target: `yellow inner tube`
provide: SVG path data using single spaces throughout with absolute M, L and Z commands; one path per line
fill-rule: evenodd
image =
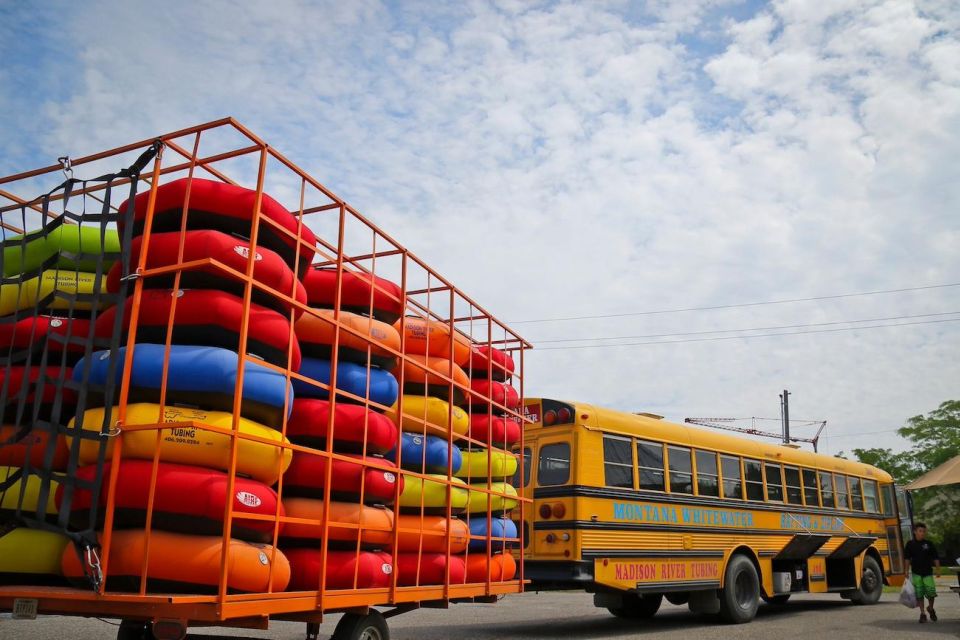
M 467 509 L 468 513 L 485 513 L 488 509 L 488 501 L 490 511 L 494 512 L 507 511 L 517 506 L 518 502 L 516 488 L 505 482 L 493 482 L 490 488 L 493 491 L 507 494 L 512 497 L 506 497 L 488 494 L 474 490 L 470 490 L 469 495 Z M 486 489 L 486 483 L 479 483 L 475 486 L 479 488 Z
M 500 451 L 475 450 L 462 452 L 462 464 L 460 469 L 455 475 L 473 482 L 483 481 L 487 480 L 488 458 L 490 461 L 491 476 L 493 479 L 511 477 L 516 473 L 518 466 L 517 458 L 512 454 Z
M 421 504 L 421 494 L 423 498 L 423 507 L 430 509 L 445 508 L 447 499 L 446 476 L 432 474 L 430 475 L 440 481 L 424 480 L 420 478 L 407 475 L 404 476 L 404 487 L 400 497 L 400 507 L 419 508 Z M 468 500 L 467 484 L 458 478 L 451 478 L 451 507 L 454 512 L 461 511 L 467 506 Z
M 25 528 L 17 528 L 0 537 L 0 574 L 62 575 L 61 568 L 61 558 L 69 542 L 67 537 L 56 533 Z
M 22 505 L 23 512 L 29 514 L 35 513 L 37 509 L 41 482 L 41 478 L 33 474 L 22 477 L 6 490 L 0 493 L 0 511 L 13 511 L 17 509 L 24 480 L 26 481 L 26 488 Z M 55 500 L 55 494 L 59 484 L 51 479 L 46 508 L 46 515 L 54 515 L 58 513 Z M 17 471 L 18 467 L 0 467 L 0 482 L 4 481 Z
M 95 274 L 91 273 L 56 269 L 45 271 L 37 277 L 31 278 L 19 284 L 5 284 L 0 287 L 0 316 L 10 314 L 18 310 L 34 307 L 38 299 L 44 298 L 55 290 L 69 294 L 90 294 L 94 292 Z M 52 309 L 67 309 L 71 306 L 68 300 L 55 298 L 47 308 Z M 88 302 L 74 302 L 73 308 L 79 310 L 89 310 L 94 306 Z M 106 292 L 106 274 L 103 274 L 100 283 L 100 292 Z
M 389 418 L 404 431 L 446 437 L 451 429 L 457 435 L 466 435 L 469 429 L 469 415 L 459 407 L 453 406 L 451 419 L 451 406 L 448 402 L 431 396 L 403 395 L 403 421 L 398 420 L 398 411 L 399 401 L 386 411 L 385 415 Z
M 188 426 L 160 430 L 160 461 L 199 466 L 225 471 L 229 468 L 232 436 L 209 430 Z M 238 438 L 236 468 L 236 473 L 249 476 L 268 485 L 274 484 L 291 463 L 292 451 L 274 445 Z M 138 430 L 124 431 L 121 425 L 121 434 L 116 438 L 111 438 L 106 458 L 112 458 L 113 441 L 119 439 L 123 444 L 123 456 L 138 459 L 152 459 L 157 445 L 157 430 Z M 232 430 L 233 418 L 231 413 L 176 407 L 164 407 L 163 422 L 193 422 Z M 127 404 L 126 425 L 157 424 L 160 406 L 154 403 Z M 239 425 L 240 433 L 268 440 L 275 443 L 287 442 L 280 432 L 244 418 L 240 418 Z M 99 408 L 86 411 L 83 418 L 83 429 L 100 432 L 105 409 Z M 90 464 L 96 461 L 99 441 L 85 439 L 80 444 L 80 464 Z M 119 414 L 119 407 L 113 407 L 111 416 L 114 421 Z

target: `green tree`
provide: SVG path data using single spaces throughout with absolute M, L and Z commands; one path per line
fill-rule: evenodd
M 859 461 L 879 468 L 890 474 L 898 484 L 905 484 L 917 477 L 920 473 L 916 462 L 910 452 L 895 452 L 888 448 L 872 448 L 864 449 L 856 448 L 852 451 Z
M 927 415 L 920 415 L 909 418 L 907 426 L 898 430 L 898 434 L 915 444 L 910 453 L 917 466 L 924 472 L 928 471 L 960 454 L 960 400 L 944 401 L 938 408 Z
M 905 484 L 960 454 L 960 400 L 944 401 L 936 410 L 910 418 L 905 426 L 897 430 L 898 434 L 908 440 L 912 446 L 908 451 L 898 452 L 881 448 L 853 449 L 854 453 L 860 461 L 878 467 L 890 473 L 898 484 Z M 933 487 L 913 492 L 915 519 L 924 521 L 929 526 L 933 539 L 943 546 L 949 562 L 960 552 L 960 485 L 944 487 Z

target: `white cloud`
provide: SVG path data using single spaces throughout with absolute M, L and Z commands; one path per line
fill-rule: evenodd
M 522 319 L 694 306 L 948 282 L 959 274 L 956 159 L 960 146 L 960 81 L 957 66 L 959 12 L 950 2 L 775 2 L 748 18 L 725 17 L 725 3 L 654 2 L 638 15 L 633 3 L 474 3 L 436 13 L 431 2 L 391 10 L 376 2 L 304 4 L 292 0 L 237 9 L 231 5 L 171 3 L 144 28 L 145 4 L 101 2 L 69 20 L 71 86 L 64 100 L 26 99 L 9 104 L 21 121 L 33 121 L 46 157 L 103 148 L 231 113 L 348 200 L 499 316 Z M 775 414 L 776 393 L 785 386 L 795 390 L 798 416 L 830 418 L 835 434 L 888 429 L 956 394 L 960 368 L 956 361 L 958 329 L 945 325 L 616 349 L 533 352 L 526 391 L 662 412 L 671 416 Z M 516 326 L 531 338 L 637 335 L 867 318 L 958 310 L 956 289 L 920 293 L 679 315 Z M 30 147 L 11 130 L 8 156 Z M 722 38 L 718 52 L 698 37 Z

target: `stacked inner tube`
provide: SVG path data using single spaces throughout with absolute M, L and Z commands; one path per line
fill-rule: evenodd
M 272 543 L 284 510 L 274 487 L 292 460 L 281 430 L 293 407 L 293 391 L 282 369 L 300 367 L 300 350 L 291 326 L 306 298 L 301 280 L 297 276 L 296 241 L 266 222 L 259 222 L 248 305 L 243 304 L 247 286 L 243 278 L 250 260 L 255 190 L 193 177 L 158 186 L 150 237 L 143 235 L 149 191 L 135 197 L 128 265 L 114 264 L 106 279 L 108 291 L 119 291 L 122 272 L 134 272 L 145 256 L 142 290 L 98 318 L 97 335 L 110 336 L 120 317 L 122 345 L 126 345 L 136 319 L 135 345 L 92 354 L 74 366 L 75 383 L 85 375 L 95 391 L 112 377 L 117 384 L 129 373 L 122 458 L 117 465 L 113 443 L 108 448 L 104 478 L 116 477 L 107 589 L 139 590 L 146 553 L 146 585 L 153 591 L 205 593 L 218 591 L 225 520 L 230 508 L 228 592 L 284 591 L 290 580 L 290 563 Z M 99 431 L 109 416 L 118 417 L 116 398 L 93 392 L 87 410 L 76 418 L 81 429 Z M 71 519 L 84 520 L 94 504 L 107 502 L 109 482 L 103 481 L 98 496 L 89 490 L 78 490 L 71 504 Z M 260 213 L 281 228 L 297 232 L 297 218 L 264 193 Z M 98 449 L 86 439 L 79 444 L 80 479 L 93 480 Z M 74 552 L 63 553 L 63 574 L 80 583 L 85 571 Z M 159 430 L 129 428 L 162 423 L 177 425 Z M 241 346 L 245 349 L 239 398 L 237 394 Z M 237 437 L 235 460 L 232 456 L 234 427 L 243 437 Z M 312 246 L 316 241 L 304 226 L 302 236 Z M 179 263 L 192 263 L 191 268 L 169 270 Z M 246 344 L 241 344 L 242 325 L 247 324 Z
M 91 315 L 110 305 L 105 293 L 105 269 L 119 253 L 119 238 L 115 230 L 66 223 L 62 215 L 40 230 L 5 238 L 2 251 L 2 284 L 0 291 L 0 412 L 0 584 L 63 584 L 60 559 L 65 549 L 72 548 L 67 537 L 52 530 L 28 527 L 19 514 L 53 526 L 59 515 L 54 496 L 58 489 L 56 475 L 67 471 L 69 458 L 66 439 L 60 427 L 75 416 L 77 394 L 67 386 L 77 361 L 85 353 L 84 344 L 91 340 Z
M 491 579 L 510 579 L 516 571 L 515 563 L 508 549 L 511 545 L 510 540 L 518 537 L 517 525 L 510 517 L 512 510 L 518 505 L 516 476 L 519 461 L 511 449 L 521 440 L 521 425 L 504 410 L 517 411 L 520 407 L 520 393 L 510 384 L 516 366 L 511 356 L 503 350 L 486 345 L 473 348 L 467 368 L 470 378 L 470 391 L 468 402 L 471 444 L 464 452 L 464 465 L 459 475 L 469 483 L 472 489 L 468 505 L 468 521 L 471 533 L 470 551 L 473 556 L 468 563 L 468 581 L 490 573 Z
M 0 431 L 0 484 L 31 465 L 58 474 L 62 484 L 29 474 L 0 493 L 0 580 L 18 584 L 60 581 L 87 588 L 89 568 L 65 535 L 11 525 L 20 509 L 59 519 L 70 533 L 85 526 L 95 539 L 112 508 L 107 590 L 185 593 L 305 591 L 419 586 L 511 580 L 516 566 L 506 547 L 517 534 L 508 517 L 518 498 L 509 483 L 518 465 L 509 448 L 519 437 L 519 426 L 502 415 L 520 404 L 509 381 L 514 367 L 507 353 L 480 348 L 445 322 L 404 315 L 406 298 L 400 285 L 343 262 L 315 264 L 317 241 L 308 228 L 270 196 L 230 184 L 195 178 L 158 185 L 151 224 L 147 224 L 148 191 L 117 207 L 131 214 L 116 232 L 65 230 L 52 245 L 48 234 L 9 257 L 4 243 L 4 276 L 17 276 L 16 290 L 2 286 L 0 316 L 0 344 L 8 353 L 0 379 L 4 416 Z M 50 418 L 58 414 L 63 429 L 23 429 L 25 421 Z M 253 208 L 259 200 L 261 217 L 253 243 Z M 223 553 L 230 559 L 226 585 L 220 583 Z M 121 421 L 120 388 L 126 379 L 126 397 Z
M 285 530 L 282 546 L 293 568 L 290 590 L 357 589 L 389 586 L 393 567 L 394 501 L 404 482 L 395 463 L 383 456 L 397 445 L 398 429 L 383 412 L 395 403 L 400 388 L 392 372 L 400 347 L 400 336 L 391 324 L 402 304 L 401 290 L 391 282 L 349 269 L 311 267 L 304 280 L 309 308 L 298 320 L 295 327 L 303 356 L 300 373 L 307 380 L 295 380 L 296 398 L 287 431 L 292 442 L 310 449 L 294 451 L 292 465 L 283 478 L 284 507 L 288 515 L 308 522 L 291 523 Z M 320 571 L 326 555 L 325 584 L 321 585 Z
M 471 341 L 444 322 L 415 316 L 396 322 L 404 334 L 403 391 L 402 404 L 392 407 L 389 414 L 402 431 L 399 450 L 389 454 L 392 459 L 399 458 L 402 468 L 415 474 L 407 476 L 398 509 L 416 527 L 408 545 L 399 547 L 397 556 L 398 584 L 408 586 L 429 584 L 475 582 L 512 579 L 515 566 L 509 554 L 489 555 L 497 547 L 477 544 L 481 536 L 487 540 L 487 515 L 493 507 L 494 536 L 507 537 L 494 526 L 502 520 L 500 516 L 515 505 L 515 501 L 471 490 L 471 481 L 487 490 L 489 478 L 492 491 L 509 491 L 495 466 L 491 477 L 475 460 L 476 446 L 469 443 L 470 421 L 468 410 L 474 402 L 470 379 L 465 371 L 474 355 Z

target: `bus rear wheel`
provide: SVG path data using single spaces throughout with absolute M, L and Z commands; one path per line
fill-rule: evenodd
M 876 603 L 881 598 L 883 587 L 883 582 L 882 571 L 876 560 L 871 556 L 866 556 L 863 561 L 860 588 L 852 593 L 850 600 L 856 604 L 861 605 L 868 605 Z
M 760 594 L 760 586 L 757 571 L 750 559 L 743 555 L 734 555 L 729 562 L 725 574 L 724 586 L 720 594 L 720 616 L 725 622 L 739 624 L 751 621 L 755 616 L 759 606 Z
M 629 593 L 631 594 L 623 594 L 621 607 L 608 607 L 608 611 L 617 617 L 633 619 L 644 619 L 653 617 L 657 612 L 661 605 L 663 597 L 661 594 L 653 594 L 641 595 Z

